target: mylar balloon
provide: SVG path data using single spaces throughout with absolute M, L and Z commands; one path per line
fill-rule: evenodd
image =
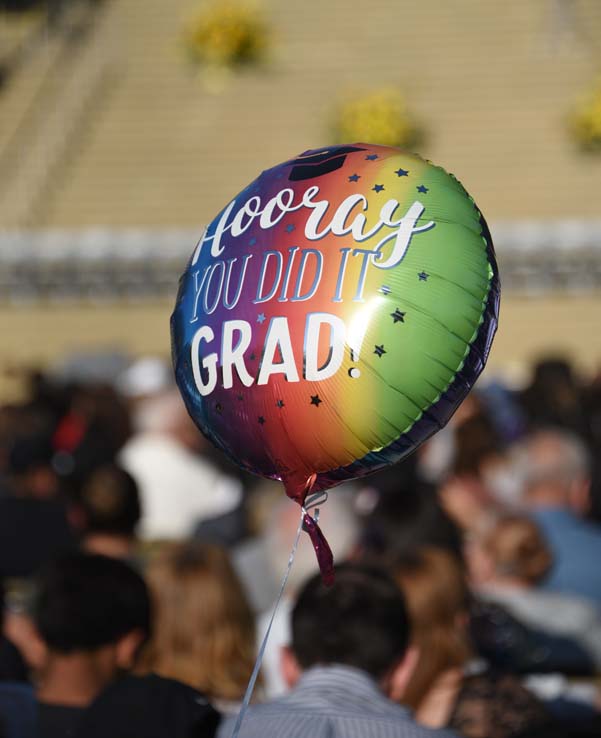
M 417 156 L 389 147 L 357 144 L 311 151 L 264 172 L 221 211 L 203 233 L 182 278 L 172 322 L 172 348 L 177 381 L 190 414 L 204 434 L 236 462 L 251 472 L 284 481 L 288 495 L 302 501 L 311 480 L 314 492 L 375 471 L 403 458 L 448 421 L 483 369 L 497 324 L 500 288 L 492 243 L 485 221 L 470 196 L 453 176 Z

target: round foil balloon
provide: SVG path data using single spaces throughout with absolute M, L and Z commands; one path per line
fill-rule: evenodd
M 491 237 L 481 213 L 459 182 L 441 168 L 399 149 L 363 144 L 312 150 L 262 173 L 215 217 L 202 234 L 183 276 L 172 321 L 172 349 L 177 381 L 189 412 L 203 433 L 237 463 L 251 472 L 284 481 L 288 495 L 301 500 L 311 479 L 313 491 L 325 489 L 351 478 L 360 477 L 400 460 L 446 423 L 484 367 L 498 321 L 499 283 Z

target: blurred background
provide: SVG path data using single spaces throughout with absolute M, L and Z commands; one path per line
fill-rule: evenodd
M 248 657 L 233 690 L 153 666 L 231 703 L 241 699 L 254 659 L 254 621 L 262 634 L 296 527 L 298 510 L 275 485 L 248 478 L 217 454 L 192 426 L 173 385 L 168 322 L 180 276 L 205 224 L 262 170 L 311 148 L 363 140 L 415 150 L 460 177 L 490 224 L 502 281 L 500 326 L 485 375 L 448 425 L 408 460 L 364 482 L 332 493 L 321 522 L 338 560 L 375 554 L 395 562 L 427 545 L 451 553 L 471 591 L 470 620 L 473 654 L 526 679 L 554 673 L 560 681 L 527 682 L 569 724 L 574 706 L 601 721 L 601 583 L 596 566 L 601 554 L 601 205 L 601 2 L 597 0 L 386 0 L 310 0 L 253 4 L 235 0 L 0 0 L 0 577 L 6 590 L 2 641 L 12 649 L 10 679 L 34 680 L 46 663 L 32 633 L 29 577 L 60 550 L 74 546 L 127 560 L 143 572 L 166 543 L 197 544 L 227 550 L 241 582 L 215 554 L 197 553 L 199 578 L 206 569 L 225 593 L 235 589 L 238 607 L 228 598 L 214 622 L 242 612 Z M 277 645 L 287 641 L 285 613 L 264 668 L 264 695 L 284 690 L 277 666 Z M 291 582 L 292 592 L 316 565 L 311 544 L 303 536 Z M 152 585 L 159 594 L 178 572 L 178 552 Z M 443 603 L 451 633 L 468 618 Z
M 489 221 L 500 261 L 503 292 L 501 322 L 488 371 L 526 383 L 531 362 L 548 353 L 561 354 L 590 376 L 600 363 L 601 210 L 597 191 L 601 182 L 601 8 L 597 0 L 403 2 L 345 1 L 253 4 L 191 0 L 1 0 L 0 13 L 0 369 L 26 365 L 57 366 L 74 354 L 103 351 L 169 356 L 168 320 L 179 276 L 203 226 L 259 171 L 302 151 L 340 141 L 362 140 L 407 146 L 458 175 Z M 13 373 L 3 374 L 0 395 L 8 398 L 20 389 Z

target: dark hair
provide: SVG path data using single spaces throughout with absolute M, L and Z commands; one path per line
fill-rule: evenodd
M 301 591 L 292 614 L 292 648 L 300 665 L 305 669 L 317 664 L 343 664 L 360 669 L 379 679 L 404 656 L 409 640 L 409 623 L 404 598 L 398 587 L 384 570 L 371 566 L 344 564 L 336 567 L 334 584 L 328 587 L 323 584 L 319 575 L 311 578 Z
M 116 465 L 111 464 L 99 468 L 92 473 L 84 485 L 81 494 L 81 499 L 87 522 L 87 531 L 91 533 L 106 533 L 133 536 L 141 515 L 139 493 L 137 483 L 130 474 Z
M 452 473 L 458 475 L 471 474 L 479 477 L 483 465 L 487 460 L 502 453 L 502 442 L 492 420 L 485 412 L 481 412 L 468 418 L 458 425 L 455 432 L 455 458 L 453 464 Z
M 121 637 L 134 630 L 141 630 L 147 637 L 150 633 L 151 614 L 149 594 L 144 580 L 131 567 L 119 560 L 103 556 L 77 552 L 66 555 L 53 561 L 43 568 L 36 579 L 34 602 L 34 620 L 41 637 L 49 647 L 59 652 L 68 653 L 80 650 L 93 650 L 118 641 Z
M 460 531 L 441 506 L 434 486 L 422 482 L 405 489 L 400 493 L 383 496 L 366 519 L 361 536 L 361 550 L 365 560 L 389 563 L 421 546 L 430 545 L 446 549 L 458 558 L 462 560 L 462 540 Z

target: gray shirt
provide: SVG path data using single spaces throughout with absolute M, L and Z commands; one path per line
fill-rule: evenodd
M 366 673 L 354 668 L 340 665 L 316 666 L 306 671 L 292 691 L 279 699 L 250 707 L 244 719 L 239 738 L 343 738 L 454 738 L 455 734 L 449 731 L 428 729 L 417 724 L 406 709 L 386 698 L 374 680 Z M 231 718 L 223 722 L 218 733 L 218 738 L 230 738 L 236 720 Z

